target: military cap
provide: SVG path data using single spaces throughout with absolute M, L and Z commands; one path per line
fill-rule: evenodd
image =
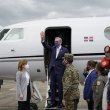
M 65 53 L 64 57 L 62 57 L 63 59 L 72 60 L 73 60 L 73 56 L 75 56 L 73 54 Z
M 105 46 L 104 51 L 106 53 L 110 53 L 110 46 Z

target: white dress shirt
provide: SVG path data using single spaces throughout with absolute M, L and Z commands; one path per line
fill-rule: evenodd
M 29 79 L 30 79 L 28 74 L 27 71 L 25 75 L 27 80 L 27 85 L 29 85 Z
M 61 48 L 61 46 L 58 48 L 56 48 L 56 60 L 57 58 Z M 45 41 L 40 41 L 43 43 Z
M 87 80 L 87 78 L 91 73 L 94 69 L 91 70 L 90 69 L 86 78 Z
M 108 73 L 108 78 L 110 78 L 110 69 Z
M 57 58 L 61 48 L 61 46 L 58 48 L 56 48 L 56 58 Z

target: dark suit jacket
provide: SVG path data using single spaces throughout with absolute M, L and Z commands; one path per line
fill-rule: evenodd
M 44 42 L 42 42 L 42 43 L 45 48 L 46 49 L 51 52 L 52 52 L 51 57 L 50 63 L 49 66 L 49 72 L 54 65 L 55 71 L 55 73 L 58 74 L 63 74 L 65 69 L 65 67 L 62 63 L 63 59 L 61 58 L 65 56 L 64 55 L 65 53 L 69 53 L 67 48 L 61 47 L 61 48 L 58 55 L 57 60 L 56 57 L 56 47 L 55 46 L 51 47 Z
M 96 73 L 94 69 L 89 75 L 87 78 L 85 82 L 85 86 L 84 86 L 84 93 L 83 92 L 84 100 L 86 100 L 86 98 L 90 99 L 90 101 L 93 101 L 93 91 L 92 91 L 92 84 L 93 84 L 93 82 L 97 79 L 98 75 Z M 86 73 L 85 73 L 86 74 Z M 87 76 L 87 75 L 86 76 Z

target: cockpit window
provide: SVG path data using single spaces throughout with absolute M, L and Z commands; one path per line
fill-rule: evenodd
M 9 30 L 10 29 L 5 29 L 1 31 L 0 34 L 0 40 L 6 35 Z
M 13 29 L 5 39 L 6 40 L 14 40 L 23 39 L 24 35 L 23 33 L 23 29 L 19 28 L 20 29 L 16 28 L 18 29 Z

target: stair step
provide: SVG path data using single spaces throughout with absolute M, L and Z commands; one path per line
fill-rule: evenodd
M 60 91 L 56 90 L 56 95 L 54 96 L 59 97 L 59 92 Z M 51 90 L 48 90 L 49 97 L 51 97 Z
M 58 88 L 57 90 L 56 88 L 56 92 L 59 92 Z M 51 88 L 50 90 L 47 91 L 50 92 L 51 92 Z
M 55 100 L 56 106 L 58 106 L 60 102 L 59 99 L 59 97 L 56 97 Z M 51 104 L 51 97 L 47 98 L 47 105 L 50 104 Z
M 58 86 L 56 86 L 56 89 L 58 89 Z M 51 85 L 50 88 L 51 90 Z
M 51 101 L 51 97 L 50 97 L 46 99 L 49 101 Z M 56 97 L 55 100 L 58 101 L 59 101 L 59 97 Z
M 45 108 L 45 110 L 66 110 L 65 107 L 59 108 L 58 107 L 58 106 L 50 108 Z

